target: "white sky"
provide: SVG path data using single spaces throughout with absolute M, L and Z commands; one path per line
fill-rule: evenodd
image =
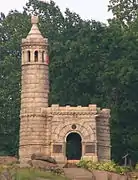
M 59 7 L 64 12 L 65 9 L 68 8 L 72 11 L 73 11 L 79 14 L 82 18 L 87 19 L 91 19 L 98 20 L 104 22 L 106 22 L 107 19 L 111 17 L 111 13 L 107 12 L 108 8 L 108 4 L 109 0 L 54 0 Z M 18 11 L 22 10 L 22 8 L 26 3 L 29 0 L 0 0 L 1 1 L 0 6 L 0 12 L 4 12 L 6 15 L 11 9 L 13 10 L 17 9 Z

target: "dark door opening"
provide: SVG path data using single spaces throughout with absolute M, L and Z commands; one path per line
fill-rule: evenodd
M 82 149 L 81 136 L 77 133 L 71 133 L 67 136 L 66 143 L 66 154 L 67 160 L 80 160 L 82 155 Z

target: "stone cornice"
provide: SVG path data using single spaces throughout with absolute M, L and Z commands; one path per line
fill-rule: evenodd
M 63 115 L 63 116 L 67 115 L 74 116 L 74 117 L 80 115 L 96 115 L 96 112 L 88 111 L 56 111 L 48 112 L 49 111 L 45 112 L 48 116 L 50 115 L 54 115 L 52 116 L 57 115 Z
M 22 46 L 22 50 L 34 47 L 35 46 L 36 47 L 40 47 L 38 48 L 43 47 L 45 48 L 49 45 L 47 44 L 46 43 L 42 41 L 43 42 L 40 41 L 36 42 L 38 41 L 34 42 L 25 41 L 23 42 L 21 48 Z
M 46 115 L 47 114 L 39 113 L 21 113 L 20 116 L 20 118 L 25 117 L 37 117 L 35 116 L 40 117 L 45 117 Z
M 36 145 L 37 147 L 37 145 L 42 146 L 47 146 L 51 144 L 52 143 L 42 143 L 44 144 L 40 143 L 23 143 L 19 145 L 19 147 L 23 147 Z
M 74 118 L 81 115 L 82 116 L 86 116 L 90 115 L 88 116 L 101 117 L 110 117 L 107 115 L 108 116 L 104 115 L 101 116 L 101 114 L 96 114 L 96 112 L 90 111 L 78 111 L 80 112 L 76 111 L 50 111 L 52 112 L 44 110 L 43 109 L 42 113 L 24 113 L 20 114 L 20 117 L 29 117 L 33 116 L 48 117 L 52 117 L 56 115 L 67 116 L 73 116 L 73 118 Z
M 35 66 L 38 65 L 49 66 L 45 63 L 39 62 L 34 62 L 36 63 L 32 62 L 28 62 L 26 63 L 22 63 L 22 66 L 25 66 L 32 65 L 30 66 L 35 65 Z

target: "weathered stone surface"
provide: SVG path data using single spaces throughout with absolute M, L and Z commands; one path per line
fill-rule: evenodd
M 49 156 L 44 155 L 39 153 L 35 154 L 32 154 L 31 159 L 34 160 L 38 160 L 45 161 L 50 163 L 57 164 L 56 160 L 53 158 Z
M 84 169 L 80 168 L 64 168 L 65 174 L 68 178 L 76 180 L 132 180 L 132 177 L 131 179 L 127 179 L 127 176 L 121 175 L 114 173 L 112 173 L 104 171 L 100 171 L 94 170 L 91 172 L 88 171 Z
M 51 170 L 53 168 L 58 168 L 58 165 L 56 164 L 50 163 L 45 161 L 39 160 L 31 160 L 27 162 L 29 163 L 28 164 L 35 168 L 46 170 Z

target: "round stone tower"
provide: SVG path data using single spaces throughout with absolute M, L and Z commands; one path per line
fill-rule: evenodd
M 21 90 L 21 100 L 20 123 L 20 136 L 19 155 L 20 161 L 26 161 L 31 158 L 32 153 L 37 153 L 37 152 L 41 153 L 46 152 L 47 145 L 46 144 L 47 140 L 46 131 L 46 120 L 41 111 L 42 108 L 48 107 L 49 79 L 48 81 L 48 71 L 47 52 L 48 40 L 43 37 L 40 32 L 37 25 L 38 21 L 38 17 L 33 15 L 31 19 L 32 27 L 26 39 L 22 39 L 22 67 Z

